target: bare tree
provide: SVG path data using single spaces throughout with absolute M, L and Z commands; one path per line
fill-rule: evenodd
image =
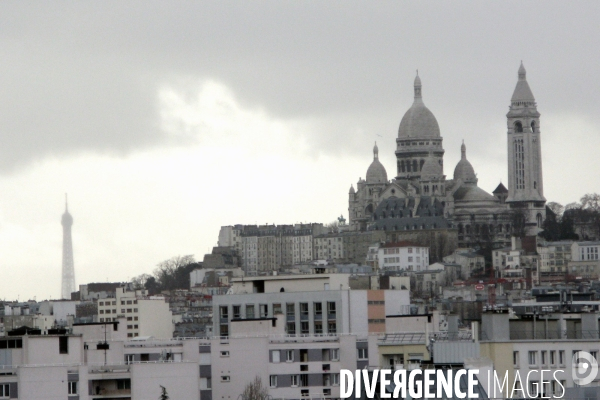
M 340 224 L 338 220 L 336 220 L 326 224 L 326 226 L 324 227 L 328 228 L 331 233 L 338 233 L 339 231 L 339 226 Z
M 561 218 L 565 208 L 564 206 L 556 202 L 550 202 L 545 205 L 556 215 L 557 220 Z
M 513 209 L 511 215 L 512 235 L 519 237 L 524 237 L 526 233 L 526 229 L 529 218 L 526 209 Z
M 133 278 L 132 278 L 131 282 L 133 285 L 135 289 L 144 289 L 148 280 L 148 279 L 152 277 L 150 274 L 144 273 L 140 275 Z
M 268 395 L 268 390 L 262 383 L 262 379 L 258 376 L 256 376 L 253 381 L 249 383 L 245 386 L 244 390 L 241 395 L 243 400 L 265 400 Z
M 165 387 L 161 385 L 160 386 L 161 390 L 161 394 L 159 398 L 159 400 L 168 400 L 171 398 L 168 395 L 168 394 Z
M 189 288 L 189 273 L 188 269 L 194 269 L 196 262 L 193 255 L 186 255 L 184 256 L 175 256 L 158 264 L 156 269 L 154 271 L 154 277 L 162 289 L 163 290 L 170 290 L 178 288 Z M 186 287 L 186 278 L 188 282 Z M 188 266 L 192 266 L 189 268 L 185 268 Z
M 600 194 L 594 193 L 589 193 L 587 194 L 586 194 L 580 199 L 581 203 L 581 207 L 582 209 L 586 209 L 597 212 L 600 212 Z

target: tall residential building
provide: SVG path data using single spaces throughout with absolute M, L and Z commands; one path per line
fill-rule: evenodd
M 73 224 L 73 218 L 68 211 L 68 202 L 65 194 L 65 213 L 62 215 L 61 222 L 63 229 L 63 245 L 62 268 L 62 275 L 61 298 L 66 299 L 71 299 L 71 293 L 76 291 L 72 241 L 71 228 Z

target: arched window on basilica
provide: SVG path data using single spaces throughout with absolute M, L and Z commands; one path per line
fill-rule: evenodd
M 537 224 L 538 228 L 542 228 L 542 222 L 543 224 L 542 217 L 542 216 L 539 212 L 536 217 Z
M 520 121 L 516 121 L 514 125 L 514 129 L 516 133 L 522 133 L 523 131 L 523 127 L 521 122 Z
M 535 132 L 535 121 L 532 121 L 531 124 L 531 129 L 534 134 Z

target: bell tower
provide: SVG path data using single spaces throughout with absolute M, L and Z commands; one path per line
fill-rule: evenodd
M 526 219 L 526 231 L 528 235 L 536 234 L 541 229 L 542 223 L 545 218 L 545 199 L 543 193 L 543 183 L 540 128 L 540 117 L 534 97 L 526 79 L 526 71 L 522 62 L 518 71 L 518 81 L 513 94 L 507 116 L 508 174 L 508 197 L 506 201 L 512 209 L 521 210 Z

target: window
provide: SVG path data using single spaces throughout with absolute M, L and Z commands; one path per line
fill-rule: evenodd
M 301 349 L 300 352 L 300 362 L 308 362 L 308 350 L 306 349 Z
M 331 349 L 331 361 L 338 361 L 339 359 L 339 349 Z
M 564 365 L 565 363 L 565 354 L 564 350 L 560 350 L 559 353 L 559 363 L 560 365 Z
M 326 396 L 331 396 L 331 389 L 325 388 L 323 390 L 323 395 Z
M 547 365 L 547 351 L 541 351 L 541 364 L 543 365 Z
M 282 313 L 282 308 L 280 303 L 277 303 L 273 304 L 273 313 L 274 315 L 280 313 Z
M 226 306 L 221 306 L 220 309 L 220 318 L 223 319 L 228 319 L 228 307 Z
M 76 395 L 78 394 L 77 390 L 77 386 L 78 382 L 74 381 L 70 382 L 68 382 L 68 394 L 71 395 Z
M 367 348 L 363 348 L 361 349 L 357 349 L 357 355 L 359 360 L 364 360 L 368 359 L 368 350 Z
M 133 363 L 135 359 L 133 354 L 128 354 L 126 355 L 125 356 L 125 363 L 128 365 Z
M 221 376 L 221 381 L 224 382 L 230 382 L 230 376 Z
M 220 336 L 223 337 L 228 337 L 228 325 L 225 324 L 220 326 Z
M 137 307 L 136 309 L 135 307 L 133 310 L 134 313 L 137 313 L 138 311 Z
M 318 321 L 317 320 L 314 324 L 314 333 L 317 335 L 319 335 L 323 333 L 323 327 L 322 322 Z
M 294 360 L 294 351 L 292 350 L 286 350 L 286 362 L 293 362 Z
M 536 358 L 537 352 L 535 351 L 529 351 L 528 354 L 528 359 L 529 365 L 536 365 Z
M 127 325 L 127 329 L 133 329 L 133 325 Z
M 313 303 L 314 314 L 319 316 L 322 315 L 322 303 L 318 302 L 320 303 Z
M 291 322 L 287 323 L 287 334 L 291 335 L 295 335 L 296 333 L 295 324 L 294 322 Z
M 279 363 L 280 361 L 280 351 L 278 350 L 275 350 L 271 351 L 271 358 L 273 363 Z
M 308 389 L 305 389 L 301 390 L 301 396 L 304 397 L 308 397 L 309 395 L 309 391 Z
M 126 390 L 131 389 L 131 380 L 129 379 L 117 379 L 116 381 L 118 390 Z
M 201 378 L 200 379 L 200 389 L 203 390 L 211 389 L 211 378 L 203 377 Z
M 277 375 L 270 375 L 270 387 L 272 388 L 276 388 L 277 386 Z
M 309 322 L 307 321 L 302 321 L 301 324 L 301 334 L 309 334 Z
M 539 391 L 539 385 L 538 381 L 534 381 L 532 380 L 530 381 L 529 382 L 528 395 L 532 398 L 538 397 Z
M 295 306 L 293 303 L 290 303 L 286 304 L 286 313 L 288 317 L 293 317 L 295 314 Z
M 125 305 L 125 301 L 123 300 L 120 301 L 121 305 Z
M 99 305 L 102 306 L 104 305 L 104 302 L 99 302 Z
M 304 317 L 308 318 L 308 311 L 309 313 L 308 307 L 308 303 L 300 303 L 300 313 L 301 317 Z
M 336 327 L 337 329 L 336 322 L 329 322 L 328 325 L 328 333 L 331 334 L 336 334 L 337 332 Z
M 331 374 L 323 374 L 323 386 L 331 386 Z
M 556 363 L 556 351 L 552 350 L 551 352 L 550 350 L 550 363 L 551 365 L 555 365 Z
M 60 336 L 59 339 L 59 353 L 62 354 L 68 354 L 68 336 Z
M 335 315 L 336 313 L 336 303 L 334 302 L 328 302 L 328 314 L 331 315 Z
M 220 354 L 221 357 L 229 357 L 230 354 L 229 351 L 221 351 Z
M 519 366 L 519 352 L 517 351 L 513 351 L 513 362 L 514 366 Z
M 297 387 L 299 383 L 299 376 L 297 375 L 291 375 L 291 386 L 293 387 Z
M 9 398 L 10 396 L 10 388 L 9 384 L 0 384 L 0 398 Z
M 299 382 L 301 387 L 307 387 L 308 385 L 308 374 L 300 374 L 300 382 Z
M 127 321 L 132 321 L 132 317 L 127 317 Z
M 133 301 L 129 300 L 127 302 L 128 305 L 132 304 L 132 302 Z
M 266 304 L 261 304 L 260 306 L 259 304 L 259 309 L 261 319 L 262 318 L 267 318 L 268 316 L 268 305 Z

